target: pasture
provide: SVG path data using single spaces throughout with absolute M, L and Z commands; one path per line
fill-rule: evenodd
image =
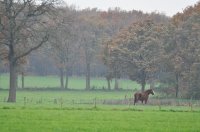
M 24 81 L 25 88 L 59 88 L 60 86 L 60 81 L 58 76 L 25 76 L 25 83 Z M 69 88 L 72 89 L 85 89 L 85 77 L 79 77 L 73 76 L 69 78 Z M 126 89 L 133 89 L 133 90 L 141 88 L 139 87 L 141 86 L 137 83 L 130 80 L 124 79 L 120 79 L 119 82 L 119 88 Z M 91 88 L 96 89 L 100 89 L 107 88 L 107 82 L 105 78 L 91 78 Z M 9 85 L 9 78 L 8 74 L 4 74 L 0 75 L 0 88 L 4 89 L 8 89 Z M 18 76 L 18 87 L 21 88 L 21 76 Z M 115 87 L 114 86 L 114 81 L 112 81 L 111 84 L 111 88 Z
M 134 89 L 126 89 L 126 87 L 137 86 L 138 84 L 124 80 L 120 80 L 124 90 L 116 91 L 99 90 L 101 87 L 106 86 L 106 81 L 102 79 L 102 81 L 98 78 L 92 80 L 95 86 L 97 86 L 97 90 L 87 91 L 83 90 L 84 78 L 80 78 L 74 77 L 74 83 L 71 77 L 71 86 L 76 88 L 69 90 L 62 90 L 58 88 L 59 84 L 58 77 L 26 77 L 25 90 L 19 88 L 17 92 L 17 103 L 7 103 L 8 91 L 6 85 L 7 80 L 5 75 L 1 77 L 1 83 L 0 85 L 5 87 L 0 92 L 0 132 L 34 132 L 38 131 L 43 132 L 118 132 L 130 132 L 137 131 L 142 132 L 157 131 L 159 132 L 184 131 L 188 132 L 200 130 L 199 121 L 200 123 L 200 102 L 196 101 L 176 99 L 161 99 L 156 95 L 150 97 L 148 105 L 137 104 L 136 106 L 133 105 L 132 98 Z
M 112 104 L 100 102 L 103 100 L 110 100 L 115 101 L 120 99 L 125 101 L 124 96 L 125 94 L 131 97 L 132 91 L 114 91 L 110 92 L 106 91 L 49 91 L 51 90 L 43 91 L 17 91 L 17 103 L 5 103 L 8 93 L 7 89 L 3 91 L 0 91 L 0 131 L 5 132 L 30 132 L 41 131 L 56 132 L 60 131 L 73 132 L 118 132 L 139 131 L 143 132 L 147 131 L 159 131 L 165 132 L 178 131 L 196 131 L 200 130 L 199 121 L 200 123 L 200 109 L 199 105 L 192 108 L 188 106 L 164 105 L 160 106 L 155 104 L 153 105 L 146 105 L 138 104 L 135 106 L 128 103 Z M 155 99 L 151 96 L 149 101 L 151 102 Z
M 131 132 L 135 131 L 140 132 L 147 132 L 151 131 L 158 132 L 177 132 L 175 131 L 182 132 L 195 132 L 200 130 L 200 124 L 199 126 L 200 118 L 200 112 L 173 112 L 151 111 L 133 111 L 129 110 L 125 111 L 117 110 L 66 110 L 51 109 L 47 110 L 48 109 L 11 109 L 7 110 L 3 109 L 0 109 L 0 130 L 4 132 L 34 132 L 38 131 L 43 132 L 78 132 Z

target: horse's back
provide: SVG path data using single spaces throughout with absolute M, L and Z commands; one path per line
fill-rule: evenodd
M 134 97 L 140 97 L 141 95 L 141 93 L 140 92 L 136 92 L 134 95 Z

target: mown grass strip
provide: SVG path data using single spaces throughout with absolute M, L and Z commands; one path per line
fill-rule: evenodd
M 173 112 L 167 111 L 169 112 L 149 111 L 120 111 L 112 110 L 108 111 L 98 110 L 87 110 L 83 109 L 79 110 L 47 110 L 39 109 L 41 110 L 19 109 L 12 109 L 8 110 L 4 109 L 0 109 L 0 130 L 4 132 L 11 132 L 18 131 L 23 132 L 30 131 L 28 132 L 42 131 L 55 132 L 59 131 L 82 132 L 93 132 L 97 131 L 110 132 L 125 132 L 123 131 L 130 132 L 137 131 L 141 132 L 154 131 L 160 131 L 164 132 L 175 131 L 196 131 L 200 130 L 199 121 L 200 123 L 200 118 L 199 113 L 191 112 Z

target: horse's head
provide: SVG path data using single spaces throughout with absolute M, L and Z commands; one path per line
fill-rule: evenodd
M 148 93 L 154 95 L 154 93 L 153 89 L 149 89 L 148 91 L 150 92 Z

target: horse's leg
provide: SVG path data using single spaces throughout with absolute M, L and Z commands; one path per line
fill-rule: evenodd
M 136 102 L 137 104 L 138 98 L 136 94 L 135 93 L 134 98 L 134 106 L 135 104 Z
M 148 99 L 149 98 L 145 99 L 145 104 L 147 104 Z
M 148 98 L 148 96 L 145 100 L 145 104 L 147 104 Z

